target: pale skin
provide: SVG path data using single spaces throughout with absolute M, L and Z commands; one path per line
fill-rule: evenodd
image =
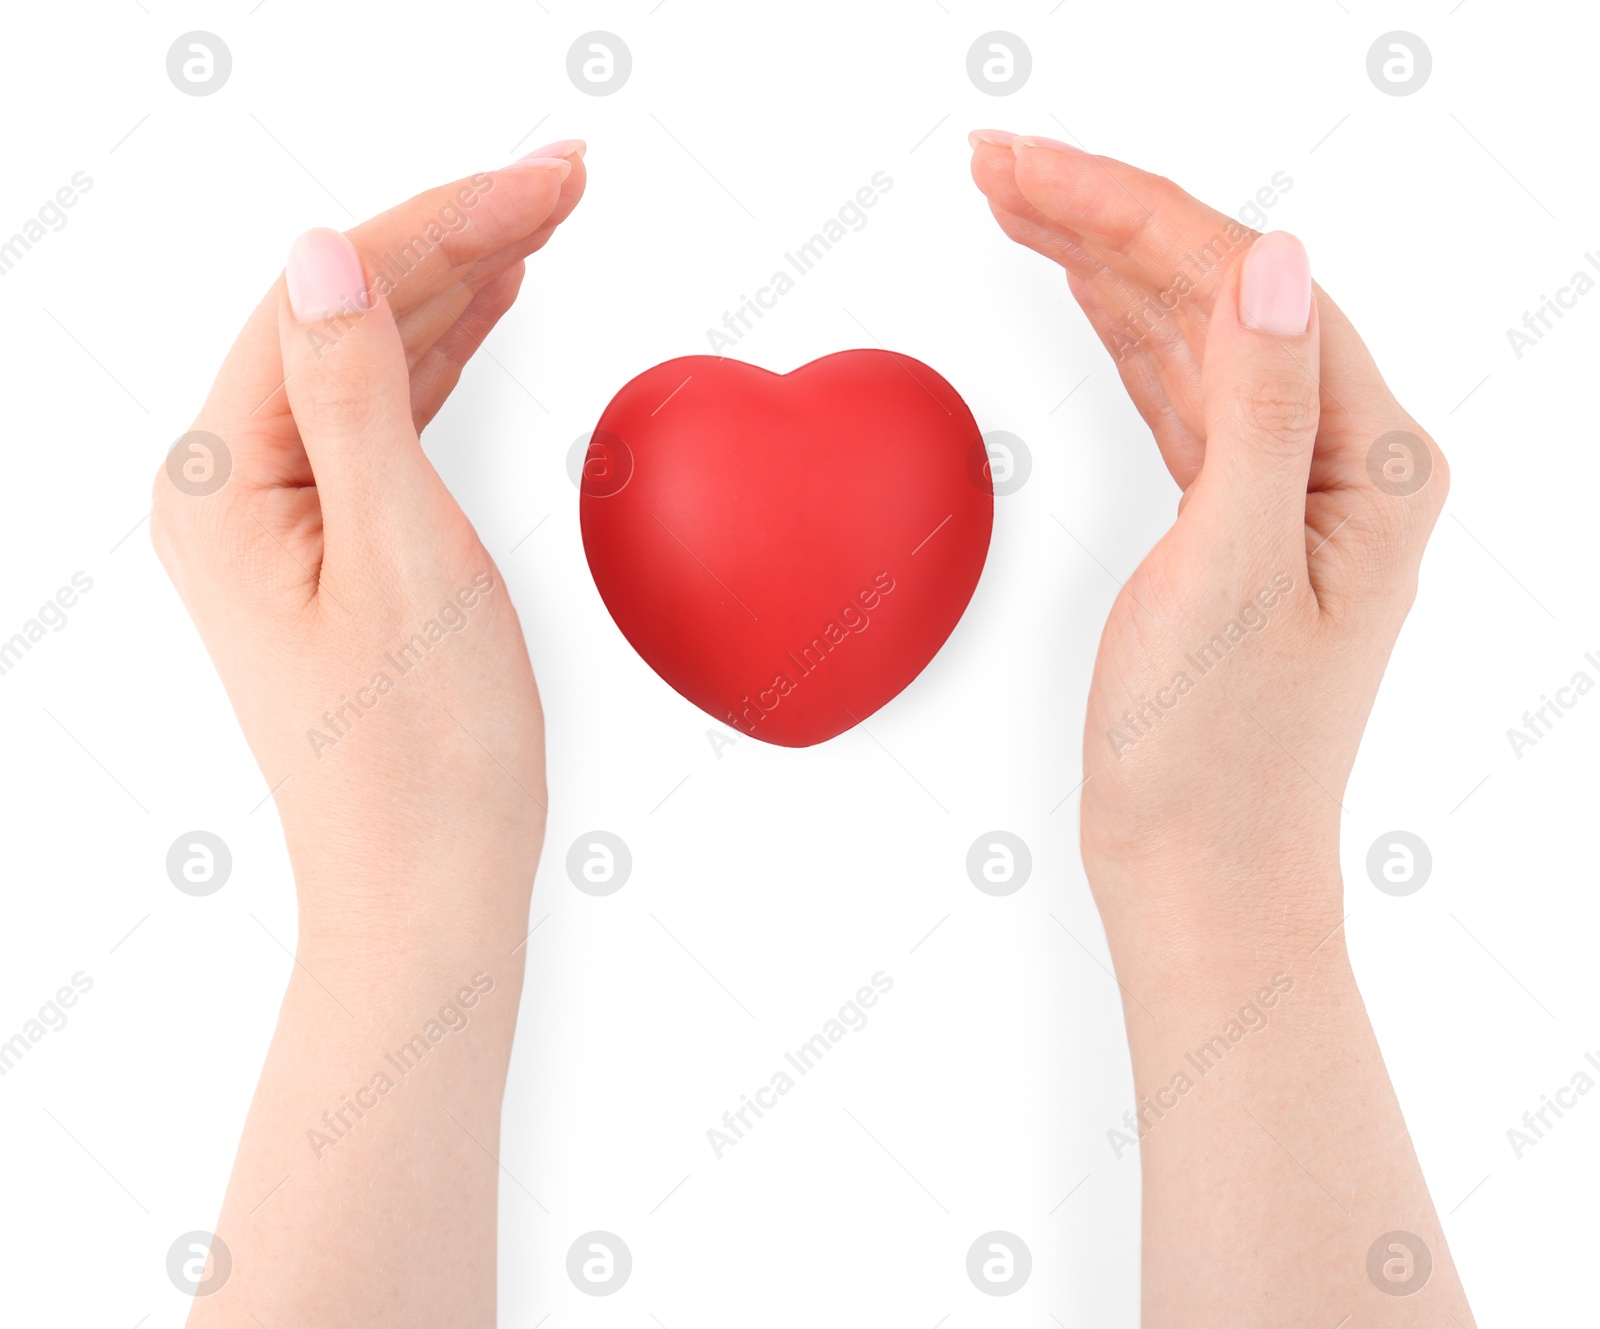
M 295 965 L 217 1226 L 233 1266 L 221 1290 L 195 1300 L 190 1325 L 493 1325 L 499 1120 L 546 804 L 542 714 L 520 626 L 492 560 L 422 452 L 418 435 L 454 387 L 462 366 L 517 295 L 524 263 L 576 206 L 584 186 L 583 144 L 568 140 L 497 171 L 416 198 L 348 233 L 309 232 L 235 344 L 194 427 L 224 439 L 233 459 L 229 484 L 203 497 L 156 476 L 154 543 L 201 631 L 279 808 L 296 877 L 300 928 Z M 1271 241 L 1277 298 L 1240 290 L 1253 232 L 1118 362 L 1183 495 L 1179 518 L 1119 595 L 1105 632 L 1088 705 L 1082 823 L 1083 856 L 1123 987 L 1138 1095 L 1159 1102 L 1190 1053 L 1282 974 L 1292 981 L 1270 1017 L 1143 1134 L 1145 1325 L 1473 1324 L 1343 952 L 1338 802 L 1448 480 L 1442 456 L 1388 392 L 1351 326 L 1319 290 L 1301 332 L 1260 332 L 1252 323 L 1281 320 L 1301 250 L 1286 236 Z M 973 174 L 1005 232 L 1066 267 L 1077 298 L 1116 355 L 1119 323 L 1227 221 L 1167 183 L 1112 161 L 984 130 L 974 137 Z M 1113 739 L 1183 661 L 1278 577 L 1290 584 L 1214 675 Z M 1368 445 L 1396 428 L 1416 434 L 1434 461 L 1428 486 L 1406 499 L 1378 493 L 1366 476 Z M 1417 1296 L 1384 1296 L 1367 1280 L 1367 1247 L 1393 1229 L 1421 1236 L 1435 1267 Z M 398 281 L 379 280 L 384 260 L 456 201 L 444 239 Z M 385 1057 L 411 1044 L 423 1049 L 403 1071 Z M 414 667 L 396 668 L 395 654 L 420 635 Z
M 1382 673 L 1415 594 L 1422 551 L 1445 499 L 1449 472 L 1437 445 L 1396 401 L 1348 320 L 1311 282 L 1303 248 L 1283 235 L 1262 239 L 1157 176 L 1047 140 L 982 130 L 973 135 L 973 175 L 1003 231 L 1065 268 L 1073 293 L 1108 347 L 1182 494 L 1177 519 L 1118 594 L 1102 638 L 1088 702 L 1081 815 L 1082 854 L 1122 987 L 1138 1099 L 1155 1101 L 1143 1133 L 1143 1324 L 1156 1326 L 1435 1325 L 1474 1324 L 1348 962 L 1339 856 L 1341 800 Z M 1434 1260 L 1430 1279 L 1414 1296 L 1381 1293 L 1367 1275 L 1368 1248 L 1394 1230 L 1420 1236 Z M 1411 434 L 1432 468 L 1426 484 L 1406 497 L 1384 492 L 1368 472 L 1372 444 L 1394 430 Z M 1248 1034 L 1204 1076 L 1187 1060 L 1280 973 L 1292 982 L 1262 1031 Z M 1204 675 L 1187 659 L 1282 577 L 1293 587 Z M 1306 283 L 1298 330 L 1285 331 L 1282 285 Z M 1183 673 L 1194 687 L 1168 707 L 1147 702 Z M 1122 318 L 1164 293 L 1170 306 L 1129 327 Z M 1243 272 L 1260 257 L 1269 271 L 1252 292 Z M 1197 1084 L 1185 1094 L 1171 1088 L 1179 1071 Z M 1177 273 L 1193 286 L 1172 303 Z M 1190 260 L 1212 244 L 1209 269 Z
M 499 1112 L 521 984 L 530 895 L 545 828 L 544 723 L 521 628 L 494 563 L 424 455 L 417 436 L 455 386 L 462 366 L 517 295 L 526 255 L 541 247 L 578 202 L 584 185 L 581 143 L 554 144 L 523 163 L 417 197 L 349 233 L 368 274 L 443 214 L 443 241 L 359 317 L 300 320 L 281 278 L 244 327 L 193 427 L 222 438 L 234 459 L 229 484 L 209 497 L 183 493 L 162 469 L 154 485 L 153 541 L 200 629 L 282 815 L 300 903 L 296 962 L 216 1229 L 232 1253 L 232 1273 L 219 1291 L 195 1300 L 191 1325 L 491 1325 L 494 1321 Z M 403 1075 L 385 1057 L 422 1032 L 427 1052 Z M 422 661 L 404 674 L 386 660 L 417 634 Z M 370 687 L 380 670 L 397 680 L 386 694 Z M 433 1045 L 426 1034 L 466 1018 Z M 429 643 L 429 621 L 444 623 L 441 640 Z M 397 1087 L 372 1089 L 381 1072 Z

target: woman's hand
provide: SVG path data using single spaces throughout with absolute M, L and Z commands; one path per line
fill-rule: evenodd
M 1320 941 L 1343 916 L 1338 892 L 1310 896 L 1299 883 L 1309 870 L 1337 874 L 1340 803 L 1365 722 L 1394 642 L 1413 599 L 1424 545 L 1444 502 L 1449 474 L 1437 445 L 1394 399 L 1352 325 L 1311 279 L 1304 248 L 1286 233 L 1263 236 L 1197 202 L 1168 180 L 1043 139 L 1015 139 L 986 131 L 975 137 L 974 176 L 1004 231 L 1065 267 L 1074 294 L 1112 356 L 1182 493 L 1177 519 L 1118 595 L 1100 646 L 1086 724 L 1082 831 L 1085 860 L 1110 929 L 1148 927 L 1152 910 L 1185 925 L 1298 928 Z M 1179 869 L 1187 884 L 1178 898 L 1160 886 Z
M 1084 859 L 1123 990 L 1136 1104 L 1106 1139 L 1113 1160 L 1139 1145 L 1144 1185 L 1143 1325 L 1292 1325 L 1473 1323 L 1343 947 L 1339 841 L 1341 798 L 1383 670 L 1415 591 L 1422 550 L 1444 501 L 1448 473 L 1437 447 L 1393 398 L 1349 322 L 1313 282 L 1304 248 L 1288 234 L 1259 236 L 1153 175 L 1049 141 L 982 130 L 973 136 L 973 174 L 1004 231 L 1065 267 L 1073 292 L 1112 355 L 1183 494 L 1175 522 L 1118 595 L 1103 636 L 1088 704 L 1081 825 Z
M 348 233 L 311 231 L 294 243 L 286 269 L 237 340 L 191 433 L 178 443 L 155 482 L 153 540 L 206 642 L 281 813 L 299 894 L 299 942 L 288 990 L 243 1136 L 212 1249 L 213 1288 L 196 1301 L 190 1324 L 485 1325 L 494 1323 L 498 1120 L 522 980 L 522 942 L 545 823 L 544 735 L 540 706 L 519 622 L 494 563 L 425 456 L 418 435 L 454 387 L 463 365 L 518 294 L 525 256 L 541 247 L 583 193 L 583 144 L 569 140 L 508 167 L 424 194 Z M 231 1272 L 220 1278 L 219 1243 L 231 1253 Z
M 518 294 L 524 263 L 577 204 L 584 185 L 581 144 L 567 142 L 515 165 L 430 191 L 350 232 L 312 231 L 295 243 L 285 274 L 246 323 L 193 427 L 155 479 L 153 530 L 155 545 L 202 633 L 282 815 L 300 892 L 302 944 L 313 948 L 354 934 L 400 941 L 394 930 L 450 936 L 456 926 L 511 925 L 525 914 L 545 818 L 542 713 L 517 617 L 492 560 L 424 454 L 418 432 L 437 413 L 471 355 Z M 225 485 L 210 492 L 226 465 L 212 435 L 232 459 Z

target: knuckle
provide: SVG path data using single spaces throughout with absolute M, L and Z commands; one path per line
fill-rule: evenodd
M 174 582 L 232 565 L 249 540 L 253 523 L 244 520 L 249 515 L 236 488 L 213 494 L 187 494 L 177 487 L 164 467 L 156 473 L 152 486 L 148 536 L 157 558 Z
M 1434 437 L 1408 417 L 1401 433 L 1410 436 L 1405 458 L 1409 470 L 1401 474 L 1408 480 L 1399 491 L 1389 491 L 1395 503 L 1404 510 L 1411 524 L 1416 527 L 1418 515 L 1426 517 L 1422 527 L 1424 535 L 1442 511 L 1450 488 L 1450 468 L 1442 450 Z
M 1147 211 L 1142 211 L 1136 215 L 1129 217 L 1111 237 L 1111 244 L 1114 249 L 1125 256 L 1131 256 L 1148 242 L 1151 236 L 1156 233 L 1157 222 L 1154 213 Z
M 1448 496 L 1451 482 L 1450 466 L 1444 453 L 1433 436 L 1418 429 L 1418 435 L 1432 456 L 1432 471 L 1428 488 L 1433 502 L 1438 508 L 1442 508 Z
M 1370 506 L 1357 524 L 1360 538 L 1355 547 L 1359 551 L 1355 559 L 1375 581 L 1390 579 L 1396 567 L 1401 565 L 1415 543 L 1416 522 L 1413 513 L 1401 503 L 1389 502 Z
M 159 562 L 170 573 L 179 564 L 179 549 L 175 534 L 159 509 L 153 509 L 149 533 L 151 544 Z
M 357 427 L 369 421 L 377 409 L 378 398 L 383 386 L 383 376 L 377 366 L 350 355 L 340 355 L 340 347 L 323 348 L 315 372 L 304 375 L 297 387 L 300 401 L 322 421 L 336 426 Z
M 163 466 L 155 473 L 151 488 L 151 510 L 149 522 L 149 533 L 153 549 L 162 565 L 169 570 L 174 567 L 180 556 L 179 534 L 177 516 L 174 506 L 175 491 L 166 470 Z
M 1321 412 L 1317 385 L 1308 378 L 1303 380 L 1274 380 L 1250 385 L 1240 393 L 1239 414 L 1247 434 L 1264 449 L 1275 452 L 1297 453 L 1303 450 L 1309 438 L 1315 433 Z

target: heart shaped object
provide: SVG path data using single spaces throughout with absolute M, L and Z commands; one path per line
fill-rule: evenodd
M 588 562 L 601 597 L 627 640 L 669 685 L 724 725 L 774 744 L 803 748 L 835 737 L 888 703 L 924 669 L 957 624 L 977 584 L 987 555 L 993 520 L 993 496 L 984 441 L 966 404 L 939 374 L 915 359 L 881 350 L 859 349 L 829 355 L 782 376 L 726 357 L 692 356 L 666 361 L 631 380 L 610 400 L 591 438 L 581 481 L 581 526 Z

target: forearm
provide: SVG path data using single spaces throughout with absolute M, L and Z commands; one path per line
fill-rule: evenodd
M 228 1280 L 214 1295 L 197 1298 L 189 1322 L 195 1329 L 253 1323 L 344 1326 L 492 1326 L 495 1319 L 496 1216 L 500 1110 L 522 978 L 519 938 L 497 929 L 375 949 L 364 941 L 358 954 L 341 955 L 321 943 L 301 948 L 241 1140 L 217 1232 L 233 1260 Z
M 510 166 L 430 190 L 344 234 L 319 227 L 298 237 L 277 280 L 236 339 L 195 424 L 156 471 L 150 537 L 204 638 L 277 804 L 299 893 L 298 946 L 292 976 L 244 1131 L 212 1251 L 232 1267 L 206 1276 L 191 1314 L 193 1326 L 488 1326 L 494 1322 L 498 1122 L 519 995 L 530 893 L 545 830 L 544 724 L 523 630 L 492 558 L 423 451 L 418 431 L 441 410 L 465 364 L 517 296 L 527 256 L 544 244 L 580 199 L 585 178 L 582 142 L 565 139 Z M 390 256 L 425 233 L 434 237 L 396 282 Z M 178 1284 L 199 1281 L 198 1251 L 187 1250 Z
M 1135 1111 L 1124 1135 L 1138 1139 L 1143 1172 L 1143 1324 L 1149 1329 L 1173 1325 L 1238 1327 L 1300 1324 L 1430 1325 L 1473 1322 L 1347 957 L 1336 913 L 1332 920 L 1240 940 L 1203 925 L 1164 945 L 1162 925 L 1114 935 L 1112 945 L 1125 1000 L 1136 1091 Z M 1368 1256 L 1380 1239 L 1398 1231 L 1419 1238 L 1426 1250 L 1380 1248 L 1374 1281 Z M 1337 901 L 1341 896 L 1335 879 L 1303 886 L 1307 895 Z

